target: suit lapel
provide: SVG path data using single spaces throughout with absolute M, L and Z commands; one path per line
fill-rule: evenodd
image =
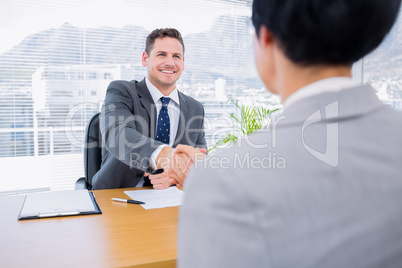
M 153 138 L 155 137 L 155 131 L 156 131 L 155 127 L 155 123 L 157 119 L 157 113 L 155 103 L 154 103 L 151 95 L 146 85 L 145 80 L 144 78 L 143 80 L 137 83 L 137 91 L 139 99 L 139 100 L 144 108 L 147 112 L 150 119 L 151 119 L 149 123 L 149 129 L 150 137 Z
M 178 92 L 179 96 L 180 104 L 180 111 L 178 127 L 177 134 L 173 145 L 174 147 L 181 143 L 181 140 L 185 137 L 185 133 L 184 133 L 186 125 L 190 117 L 189 112 L 190 114 L 190 109 L 189 105 L 181 92 Z

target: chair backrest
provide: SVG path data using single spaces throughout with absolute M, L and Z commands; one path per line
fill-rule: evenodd
M 85 137 L 84 160 L 84 164 L 85 180 L 87 184 L 87 189 L 92 189 L 92 179 L 93 177 L 101 167 L 102 157 L 101 151 L 102 141 L 99 125 L 99 119 L 100 113 L 96 113 L 89 121 L 86 130 Z

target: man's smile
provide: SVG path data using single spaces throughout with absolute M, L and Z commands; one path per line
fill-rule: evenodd
M 159 70 L 163 73 L 169 74 L 173 74 L 177 72 L 176 71 L 170 70 Z

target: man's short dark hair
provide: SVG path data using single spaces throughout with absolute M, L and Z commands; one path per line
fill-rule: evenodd
M 152 49 L 156 39 L 168 37 L 177 39 L 181 44 L 183 48 L 183 54 L 185 48 L 181 33 L 177 30 L 173 28 L 163 28 L 161 29 L 156 29 L 154 30 L 147 36 L 146 41 L 145 51 L 149 56 L 149 54 Z
M 302 65 L 323 64 L 352 64 L 372 51 L 379 45 L 390 30 L 398 15 L 401 0 L 254 0 L 252 10 L 252 21 L 258 36 L 261 25 L 265 25 L 273 34 L 287 57 L 294 62 Z

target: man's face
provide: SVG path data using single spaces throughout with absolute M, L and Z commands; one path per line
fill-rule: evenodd
M 144 51 L 142 58 L 142 65 L 147 67 L 147 74 L 149 81 L 163 93 L 169 94 L 176 86 L 176 81 L 180 78 L 181 74 L 184 69 L 184 61 L 183 48 L 181 44 L 177 39 L 168 37 L 156 39 L 154 44 L 149 54 L 149 55 Z

